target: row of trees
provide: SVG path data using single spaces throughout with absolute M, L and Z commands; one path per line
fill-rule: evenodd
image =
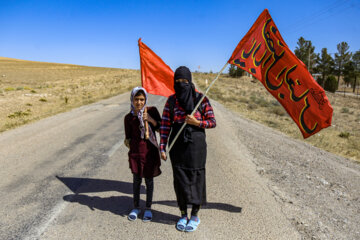
M 235 77 L 234 78 L 243 76 L 243 75 L 245 71 L 243 69 L 239 68 L 238 67 L 231 64 L 229 68 L 229 74 L 231 77 Z
M 334 92 L 339 88 L 340 81 L 340 77 L 342 77 L 346 85 L 351 85 L 353 88 L 353 93 L 358 84 L 357 80 L 360 75 L 360 49 L 354 53 L 349 52 L 349 46 L 346 42 L 342 42 L 337 45 L 338 52 L 334 54 L 334 59 L 328 51 L 327 48 L 322 48 L 321 53 L 315 53 L 315 48 L 310 40 L 306 40 L 302 37 L 299 37 L 295 51 L 295 55 L 305 64 L 311 74 L 318 74 L 317 80 L 320 85 L 326 90 Z M 243 70 L 230 64 L 229 75 L 233 77 L 241 77 L 245 71 Z
M 346 42 L 342 42 L 337 45 L 337 53 L 334 54 L 334 59 L 329 52 L 328 54 L 327 48 L 322 48 L 320 53 L 315 53 L 315 49 L 310 40 L 306 40 L 302 37 L 300 37 L 297 42 L 297 46 L 295 50 L 295 54 L 307 67 L 311 74 L 318 74 L 321 76 L 317 78 L 318 83 L 326 90 L 334 92 L 338 89 L 341 75 L 346 85 L 351 85 L 354 93 L 357 84 L 357 80 L 360 74 L 360 49 L 354 53 L 349 52 L 349 46 Z M 333 76 L 337 76 L 337 79 Z

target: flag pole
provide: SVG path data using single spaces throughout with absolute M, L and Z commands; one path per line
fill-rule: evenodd
M 224 71 L 228 64 L 229 63 L 226 63 L 217 75 L 216 77 L 210 84 L 206 90 L 202 97 L 197 104 L 191 114 L 192 116 L 197 110 L 197 109 L 200 105 L 210 89 L 215 82 L 219 77 L 222 72 Z M 186 122 L 184 122 L 181 128 L 178 132 L 169 146 L 168 153 L 171 150 L 175 142 L 186 125 Z

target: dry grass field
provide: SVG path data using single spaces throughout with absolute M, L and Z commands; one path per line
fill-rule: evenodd
M 80 66 L 76 65 L 50 63 L 27 61 L 0 57 L 0 132 L 13 128 L 17 126 L 65 111 L 131 90 L 135 86 L 141 84 L 140 79 L 140 72 L 135 70 L 93 67 Z
M 263 86 L 260 81 L 248 77 L 236 78 L 231 78 L 226 75 L 222 75 L 209 91 L 209 96 L 225 105 L 227 107 L 239 113 L 245 117 L 251 119 L 278 130 L 294 138 L 299 139 L 330 152 L 355 160 L 360 162 L 360 97 L 343 96 L 343 94 L 326 93 L 334 110 L 332 122 L 332 126 L 322 130 L 318 133 L 304 140 L 299 129 L 283 108 L 277 101 Z M 206 78 L 209 84 L 215 78 L 216 74 L 209 74 L 197 73 L 193 75 L 199 89 L 206 89 Z

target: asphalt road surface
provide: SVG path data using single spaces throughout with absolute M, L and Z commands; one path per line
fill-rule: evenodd
M 134 222 L 127 221 L 127 215 L 132 207 L 132 177 L 129 167 L 127 156 L 128 149 L 123 145 L 124 135 L 123 117 L 129 112 L 129 92 L 115 97 L 42 120 L 1 134 L 0 139 L 0 187 L 2 194 L 0 198 L 0 239 L 201 239 L 342 239 L 355 239 L 360 236 L 356 229 L 359 223 L 359 168 L 358 164 L 353 163 L 302 143 L 294 141 L 280 133 L 248 120 L 226 109 L 219 103 L 212 101 L 218 126 L 214 129 L 206 130 L 208 150 L 207 167 L 207 188 L 208 204 L 200 210 L 201 224 L 195 233 L 181 233 L 174 228 L 179 215 L 172 183 L 172 173 L 170 161 L 162 162 L 162 174 L 155 178 L 155 186 L 153 204 L 153 222 L 145 223 L 139 219 Z M 352 201 L 344 202 L 343 211 L 358 215 L 347 217 L 347 229 L 337 225 L 331 225 L 333 216 L 322 218 L 323 214 L 315 214 L 317 206 L 311 207 L 304 196 L 296 191 L 299 183 L 295 174 L 288 173 L 287 181 L 275 178 L 299 168 L 293 164 L 293 168 L 285 168 L 281 173 L 271 170 L 279 166 L 270 164 L 265 156 L 271 155 L 272 160 L 287 158 L 287 154 L 304 155 L 296 146 L 300 146 L 308 152 L 313 152 L 322 161 L 331 157 L 346 164 L 340 163 L 341 175 L 348 174 L 352 181 L 344 179 L 342 184 L 350 191 L 341 190 Z M 166 98 L 155 96 L 150 96 L 149 104 L 157 106 L 161 113 Z M 292 146 L 287 153 L 275 147 L 268 151 L 262 152 L 270 144 Z M 145 188 L 142 186 L 141 205 L 145 205 Z M 322 228 L 315 227 L 321 219 Z M 305 172 L 311 167 L 301 171 L 307 176 Z

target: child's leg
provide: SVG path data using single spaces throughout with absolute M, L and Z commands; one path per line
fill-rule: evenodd
M 191 214 L 191 216 L 197 216 L 200 209 L 200 205 L 193 204 Z
M 153 193 L 154 189 L 154 183 L 153 178 L 145 178 L 146 188 L 146 208 L 150 209 L 152 204 Z
M 140 194 L 140 190 L 142 179 L 139 175 L 135 174 L 133 174 L 133 196 L 134 204 L 134 208 L 139 208 Z

